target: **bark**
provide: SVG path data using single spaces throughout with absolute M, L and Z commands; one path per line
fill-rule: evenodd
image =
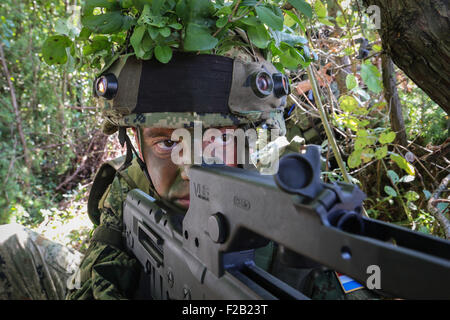
M 7 65 L 5 57 L 2 43 L 0 41 L 0 58 L 2 63 L 3 69 L 4 74 L 6 78 L 10 89 L 11 99 L 16 119 L 16 124 L 19 135 L 21 142 L 23 148 L 24 154 L 25 163 L 30 173 L 32 165 L 24 133 L 23 133 L 21 116 L 15 92 L 14 86 L 11 80 L 11 76 Z
M 382 58 L 382 70 L 384 90 L 384 95 L 388 106 L 389 114 L 391 125 L 392 130 L 396 133 L 396 142 L 401 145 L 405 147 L 407 146 L 407 142 L 404 121 L 402 111 L 402 106 L 399 99 L 396 84 L 396 79 L 395 75 L 394 66 L 390 57 L 383 53 Z
M 396 65 L 401 69 L 434 101 L 448 113 L 450 113 L 450 26 L 448 0 L 362 0 L 366 6 L 375 5 L 380 6 L 381 16 L 381 28 L 379 32 L 383 42 L 383 46 Z

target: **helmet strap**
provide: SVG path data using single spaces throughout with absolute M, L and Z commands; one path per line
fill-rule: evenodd
M 151 186 L 152 184 L 147 168 L 144 161 L 142 161 L 142 160 L 132 144 L 130 139 L 126 132 L 126 127 L 120 127 L 119 130 L 119 141 L 122 147 L 126 144 L 127 149 L 125 162 L 123 164 L 120 168 L 119 170 L 123 170 L 130 166 L 133 159 L 133 152 L 136 157 L 136 159 L 141 169 L 144 173 L 150 183 Z M 141 142 L 140 135 L 140 131 L 138 128 L 138 135 L 139 143 Z

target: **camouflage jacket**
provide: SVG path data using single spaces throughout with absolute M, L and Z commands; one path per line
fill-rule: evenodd
M 137 260 L 125 251 L 122 242 L 122 205 L 128 192 L 136 187 L 142 190 L 147 190 L 151 195 L 149 184 L 135 159 L 130 167 L 120 172 L 114 171 L 122 164 L 123 158 L 119 158 L 101 167 L 96 176 L 91 192 L 88 205 L 90 218 L 98 226 L 95 230 L 88 250 L 80 266 L 78 277 L 73 277 L 79 281 L 74 289 L 68 292 L 66 299 L 133 299 L 137 297 L 142 268 Z M 255 250 L 255 261 L 258 266 L 273 274 L 313 299 L 373 299 L 378 297 L 368 289 L 363 289 L 345 294 L 333 270 L 321 268 L 292 268 L 283 265 L 277 260 L 277 246 L 270 242 L 268 246 Z M 101 237 L 105 228 L 118 234 L 115 240 L 110 235 L 106 237 Z
M 133 160 L 132 165 L 120 173 L 116 171 L 123 161 L 123 156 L 101 167 L 96 176 L 89 199 L 88 210 L 91 219 L 98 227 L 94 230 L 90 245 L 80 266 L 78 279 L 79 283 L 78 288 L 69 291 L 66 298 L 79 300 L 90 299 L 132 299 L 137 288 L 141 269 L 139 262 L 125 251 L 121 242 L 121 235 L 123 227 L 122 213 L 122 205 L 128 192 L 136 187 L 143 190 L 149 190 L 149 185 L 137 162 Z M 105 228 L 109 230 L 114 230 L 118 233 L 116 239 L 99 236 Z M 109 184 L 111 175 L 114 180 Z M 95 190 L 98 186 L 100 190 Z

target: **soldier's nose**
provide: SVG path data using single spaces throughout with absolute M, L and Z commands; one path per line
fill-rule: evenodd
M 184 180 L 189 180 L 189 173 L 191 165 L 183 165 L 183 167 L 181 173 L 181 178 Z

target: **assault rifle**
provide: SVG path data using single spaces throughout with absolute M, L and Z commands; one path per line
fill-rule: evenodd
M 395 297 L 415 299 L 450 299 L 450 242 L 442 239 L 365 217 L 361 213 L 364 194 L 357 186 L 339 182 L 331 184 L 323 183 L 320 178 L 320 154 L 317 146 L 309 146 L 304 153 L 288 154 L 280 160 L 278 173 L 273 176 L 265 176 L 253 171 L 221 166 L 193 166 L 190 171 L 190 206 L 184 217 L 162 208 L 152 197 L 137 189 L 131 191 L 126 198 L 123 214 L 127 246 L 141 263 L 150 280 L 149 287 L 152 299 L 308 299 L 302 293 L 255 265 L 254 250 L 266 245 L 270 239 L 287 250 L 295 264 L 295 257 L 306 257 L 346 275 L 365 285 L 368 278 L 367 268 L 372 265 L 380 268 L 381 291 Z

